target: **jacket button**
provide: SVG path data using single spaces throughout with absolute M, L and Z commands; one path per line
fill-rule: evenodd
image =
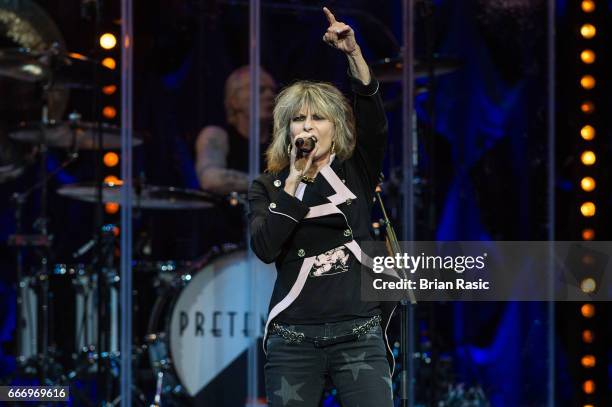
M 352 201 L 350 198 L 346 200 L 346 205 L 351 205 Z
M 344 231 L 344 235 L 345 237 L 349 237 L 351 234 L 351 230 L 349 229 L 345 229 Z
M 344 183 L 346 183 L 346 180 L 344 179 L 340 180 Z
M 269 204 L 269 208 L 271 209 L 275 209 L 276 208 L 276 204 L 273 202 Z
M 299 249 L 297 254 L 298 254 L 299 257 L 303 257 L 305 256 L 305 252 L 304 249 Z
M 281 185 L 281 181 L 277 179 L 277 180 L 274 181 L 274 186 L 276 187 L 280 187 Z

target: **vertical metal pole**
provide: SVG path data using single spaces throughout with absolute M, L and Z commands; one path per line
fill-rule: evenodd
M 413 45 L 414 41 L 413 32 L 413 22 L 414 0 L 402 0 L 403 54 L 402 93 L 402 166 L 404 170 L 404 175 L 401 187 L 401 192 L 403 197 L 402 218 L 402 241 L 413 241 L 415 236 L 414 231 L 414 193 L 413 189 L 414 171 L 413 153 L 416 147 L 413 138 L 414 91 L 413 68 Z M 415 376 L 413 356 L 415 352 L 414 334 L 414 309 L 412 305 L 404 300 L 402 307 L 407 311 L 402 313 L 402 339 L 405 351 L 402 356 L 402 366 L 403 384 L 400 389 L 401 396 L 401 406 L 413 407 L 415 401 L 414 394 Z
M 555 205 L 555 168 L 556 164 L 555 157 L 556 136 L 555 115 L 555 84 L 556 80 L 555 71 L 556 58 L 555 51 L 555 0 L 548 0 L 547 9 L 547 85 L 548 96 L 547 105 L 547 133 L 548 155 L 547 188 L 547 206 L 548 222 L 547 239 L 549 243 L 548 248 L 548 289 L 550 298 L 547 304 L 548 324 L 547 340 L 548 374 L 547 378 L 548 406 L 555 407 L 555 303 L 553 299 L 555 289 L 554 262 L 555 220 L 556 216 Z
M 260 86 L 260 0 L 250 0 L 249 15 L 249 37 L 250 88 L 250 110 L 249 153 L 249 180 L 252 181 L 260 172 L 260 102 L 259 98 Z M 249 294 L 251 316 L 249 329 L 252 335 L 252 340 L 248 349 L 247 382 L 247 405 L 252 406 L 257 405 L 258 387 L 258 354 L 257 343 L 259 323 L 258 291 L 256 285 L 256 259 L 250 247 L 250 234 L 247 227 L 248 256 L 249 272 Z
M 121 362 L 120 379 L 121 407 L 130 407 L 132 403 L 132 368 L 131 364 L 132 346 L 132 279 L 131 272 L 132 250 L 132 123 L 132 75 L 133 63 L 132 59 L 133 43 L 132 8 L 132 0 L 121 0 L 121 18 L 122 24 L 121 47 L 122 58 L 121 69 L 121 105 L 122 113 L 121 142 L 122 146 L 121 177 L 123 184 L 121 191 L 121 224 L 120 303 L 121 314 L 120 347 Z

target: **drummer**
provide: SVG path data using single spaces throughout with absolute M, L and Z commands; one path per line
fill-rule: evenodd
M 205 190 L 220 194 L 226 194 L 232 192 L 246 193 L 248 186 L 249 148 L 250 98 L 250 77 L 249 66 L 242 66 L 231 73 L 225 83 L 225 95 L 224 102 L 227 122 L 226 126 L 209 125 L 202 129 L 198 136 L 195 144 L 196 154 L 196 171 L 200 185 Z M 260 164 L 261 169 L 264 164 L 263 154 L 267 148 L 271 129 L 273 108 L 277 85 L 273 77 L 261 68 L 260 87 L 260 150 L 262 154 Z

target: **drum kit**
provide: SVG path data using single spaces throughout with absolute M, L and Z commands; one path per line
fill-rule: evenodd
M 41 121 L 21 123 L 7 133 L 11 141 L 36 146 L 35 158 L 41 161 L 37 182 L 25 191 L 14 194 L 16 230 L 8 242 L 17 252 L 18 309 L 17 340 L 18 367 L 17 376 L 37 377 L 45 385 L 70 385 L 78 381 L 99 380 L 108 393 L 106 404 L 117 404 L 119 400 L 110 389 L 117 386 L 119 363 L 119 314 L 123 311 L 118 300 L 119 282 L 115 250 L 118 228 L 114 225 L 102 225 L 101 232 L 75 252 L 76 259 L 96 247 L 98 255 L 92 264 L 48 264 L 53 241 L 52 234 L 48 229 L 47 198 L 49 181 L 60 171 L 78 160 L 81 150 L 116 149 L 120 147 L 119 128 L 109 125 L 81 121 L 78 114 L 71 113 L 67 122 L 48 118 L 48 107 L 45 102 Z M 261 332 L 248 332 L 249 318 L 264 318 L 276 274 L 272 267 L 259 264 L 260 269 L 255 274 L 261 300 L 259 304 L 260 315 L 253 315 L 247 295 L 237 299 L 236 294 L 250 290 L 245 274 L 249 269 L 247 252 L 235 245 L 224 245 L 215 248 L 195 261 L 135 261 L 132 269 L 135 283 L 135 333 L 133 359 L 139 375 L 135 382 L 134 401 L 141 405 L 165 403 L 179 405 L 187 397 L 193 397 L 250 346 L 252 335 L 261 336 Z M 78 58 L 79 68 L 73 80 L 66 69 L 74 60 L 70 54 L 57 50 L 46 53 L 21 49 L 0 51 L 0 76 L 22 81 L 37 81 L 48 85 L 57 72 L 62 72 L 61 81 L 53 81 L 53 87 L 85 86 L 79 72 L 87 72 L 86 66 L 98 63 L 89 57 Z M 200 210 L 226 205 L 237 206 L 244 201 L 237 193 L 224 198 L 204 191 L 146 184 L 136 179 L 133 189 L 133 208 L 144 210 Z M 118 202 L 123 186 L 120 180 L 106 182 L 83 182 L 61 186 L 56 191 L 59 196 L 94 204 Z M 38 192 L 40 213 L 36 234 L 23 233 L 23 205 Z M 47 171 L 46 156 L 52 148 L 70 151 L 69 158 L 54 171 Z M 24 172 L 16 161 L 0 167 L 0 180 L 14 181 Z M 34 248 L 40 255 L 36 266 L 25 267 L 24 252 Z M 75 391 L 75 396 L 85 405 L 90 404 L 87 397 Z M 134 137 L 134 146 L 142 145 L 142 138 Z M 146 303 L 153 292 L 155 300 Z
M 81 121 L 78 114 L 72 113 L 67 121 L 49 119 L 46 101 L 39 122 L 23 122 L 8 131 L 9 140 L 35 146 L 36 152 L 32 160 L 41 160 L 37 182 L 25 191 L 14 194 L 16 232 L 10 236 L 9 243 L 17 251 L 18 311 L 17 337 L 18 377 L 36 377 L 45 385 L 70 385 L 78 381 L 99 379 L 108 393 L 107 404 L 115 404 L 119 401 L 110 389 L 117 386 L 119 363 L 119 314 L 123 311 L 118 300 L 119 282 L 115 250 L 118 228 L 114 225 L 102 225 L 101 232 L 75 252 L 76 259 L 96 247 L 98 255 L 92 264 L 50 264 L 48 260 L 53 241 L 47 218 L 49 181 L 60 171 L 78 160 L 81 150 L 116 149 L 120 147 L 119 128 L 109 125 Z M 237 293 L 250 291 L 245 274 L 249 269 L 247 252 L 235 245 L 224 245 L 215 248 L 196 261 L 135 261 L 132 269 L 135 283 L 135 334 L 133 356 L 139 374 L 133 400 L 141 405 L 161 403 L 180 405 L 184 397 L 193 397 L 250 346 L 254 333 L 248 331 L 251 306 L 245 298 L 235 298 Z M 90 58 L 78 58 L 79 70 L 68 73 L 67 67 L 75 61 L 71 55 L 57 49 L 47 52 L 36 52 L 20 49 L 0 51 L 0 76 L 22 81 L 40 82 L 47 86 L 59 87 L 84 86 L 85 80 L 77 76 L 90 65 L 98 63 Z M 204 191 L 146 184 L 136 180 L 133 189 L 133 208 L 145 210 L 199 210 L 225 205 L 236 206 L 244 201 L 237 193 L 224 198 Z M 56 191 L 60 196 L 94 204 L 118 202 L 123 186 L 120 180 L 100 183 L 84 182 L 61 186 Z M 264 317 L 275 278 L 273 267 L 259 264 L 262 269 L 255 273 L 261 298 L 258 318 Z M 23 233 L 23 207 L 36 192 L 40 200 L 36 234 Z M 69 158 L 54 171 L 48 172 L 46 163 L 47 153 L 53 149 L 69 150 Z M 14 162 L 0 167 L 0 180 L 11 181 L 18 179 L 24 169 Z M 25 267 L 24 253 L 31 248 L 40 253 L 37 265 Z M 75 391 L 75 396 L 85 405 L 89 404 L 88 398 Z M 134 146 L 142 145 L 142 138 L 134 137 Z M 52 81 L 57 72 L 62 72 L 61 81 Z M 153 292 L 156 300 L 147 302 Z
M 120 128 L 109 124 L 83 121 L 77 112 L 70 113 L 67 120 L 62 120 L 70 89 L 93 91 L 100 88 L 91 78 L 110 79 L 114 74 L 94 58 L 65 50 L 64 42 L 55 24 L 34 1 L 22 1 L 8 5 L 0 4 L 0 20 L 6 23 L 6 32 L 1 32 L 15 47 L 0 49 L 0 86 L 14 90 L 7 99 L 15 98 L 15 102 L 0 101 L 0 122 L 23 117 L 12 114 L 15 109 L 30 112 L 28 119 L 17 124 L 3 123 L 0 127 L 0 183 L 21 191 L 13 194 L 15 229 L 8 242 L 16 254 L 17 280 L 16 372 L 11 380 L 38 379 L 41 385 L 70 385 L 72 394 L 84 405 L 92 405 L 91 398 L 80 392 L 77 384 L 96 380 L 103 404 L 116 405 L 120 363 L 119 336 L 120 305 L 116 249 L 118 229 L 115 225 L 99 225 L 99 232 L 72 255 L 76 259 L 90 251 L 96 255 L 91 263 L 52 264 L 53 235 L 48 220 L 50 182 L 57 174 L 79 160 L 82 151 L 99 152 L 121 148 Z M 195 261 L 135 261 L 132 268 L 134 281 L 134 344 L 132 353 L 136 371 L 134 401 L 140 405 L 159 404 L 162 397 L 169 404 L 180 405 L 184 397 L 193 397 L 250 346 L 252 339 L 263 333 L 249 331 L 251 318 L 262 319 L 265 315 L 275 276 L 274 268 L 259 263 L 250 268 L 247 252 L 238 245 L 226 244 L 215 247 Z M 182 211 L 241 205 L 245 201 L 237 194 L 222 197 L 199 190 L 153 185 L 135 179 L 133 186 L 133 208 L 143 210 Z M 109 182 L 82 182 L 60 186 L 55 192 L 65 198 L 100 205 L 118 201 L 123 186 L 120 180 Z M 255 315 L 247 294 L 237 299 L 237 293 L 248 293 L 251 288 L 244 274 L 250 270 L 254 273 L 261 300 Z M 68 158 L 55 169 L 49 171 L 48 154 L 55 150 L 66 150 Z M 35 197 L 38 215 L 30 234 L 24 209 Z M 39 169 L 31 186 L 22 181 L 29 167 L 37 164 Z M 143 139 L 135 134 L 133 146 L 142 146 Z M 31 120 L 33 110 L 39 110 L 39 120 Z M 35 89 L 25 95 L 23 89 Z

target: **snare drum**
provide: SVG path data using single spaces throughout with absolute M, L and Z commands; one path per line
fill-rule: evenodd
M 241 357 L 245 359 L 244 355 L 254 339 L 262 337 L 276 273 L 274 266 L 264 264 L 254 257 L 250 268 L 246 250 L 233 250 L 209 257 L 205 264 L 189 273 L 183 273 L 171 289 L 159 297 L 151 313 L 147 338 L 150 362 L 156 374 L 163 373 L 165 378 L 163 383 L 164 393 L 175 392 L 178 384 L 188 396 L 194 397 L 208 386 Z M 233 393 L 240 394 L 243 390 L 236 385 L 242 375 L 246 383 L 246 369 L 231 373 Z M 251 306 L 249 274 L 254 279 L 255 295 Z M 256 332 L 251 332 L 252 318 L 256 318 Z

